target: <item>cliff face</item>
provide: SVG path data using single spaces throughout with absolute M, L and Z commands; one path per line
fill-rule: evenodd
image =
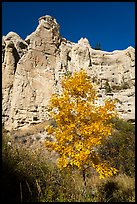
M 55 19 L 50 16 L 44 16 L 39 19 L 39 24 L 35 31 L 24 40 L 22 40 L 16 33 L 11 32 L 2 38 L 2 96 L 3 100 L 2 104 L 3 116 L 3 124 L 6 129 L 10 130 L 36 123 L 40 123 L 49 118 L 47 106 L 52 93 L 61 91 L 60 82 L 61 77 L 67 72 L 73 72 L 81 68 L 85 69 L 92 79 L 94 81 L 98 84 L 99 92 L 99 103 L 106 98 L 118 98 L 117 108 L 121 117 L 125 119 L 135 119 L 135 49 L 131 47 L 121 51 L 105 52 L 107 51 L 96 50 L 92 49 L 87 39 L 81 38 L 77 43 L 73 43 L 61 37 L 59 30 L 59 26 Z

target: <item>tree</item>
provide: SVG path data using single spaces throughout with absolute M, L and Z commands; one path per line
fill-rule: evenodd
M 111 176 L 117 172 L 115 168 L 108 166 L 107 162 L 102 162 L 96 152 L 96 148 L 101 144 L 104 139 L 111 135 L 112 129 L 112 125 L 110 121 L 116 114 L 114 101 L 106 100 L 102 106 L 97 105 L 97 97 L 96 90 L 94 86 L 89 77 L 83 69 L 79 72 L 75 72 L 72 76 L 65 76 L 62 82 L 62 94 L 53 94 L 50 101 L 51 117 L 56 121 L 56 126 L 50 126 L 46 127 L 47 133 L 50 135 L 54 135 L 55 139 L 54 141 L 46 141 L 45 145 L 47 149 L 56 151 L 59 155 L 57 164 L 61 169 L 69 167 L 76 167 L 82 171 L 84 180 L 85 182 L 85 170 L 89 167 L 93 167 L 99 174 L 101 179 L 103 178 Z
M 96 43 L 96 45 L 94 49 L 97 50 L 101 50 L 101 44 L 100 43 Z

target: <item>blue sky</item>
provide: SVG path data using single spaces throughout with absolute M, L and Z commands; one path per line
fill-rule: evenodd
M 91 47 L 95 47 L 96 43 L 100 42 L 102 50 L 106 51 L 121 50 L 125 49 L 129 46 L 135 47 L 135 2 L 2 2 L 2 35 L 6 35 L 8 32 L 13 31 L 20 35 L 24 39 L 35 30 L 38 25 L 38 18 L 44 15 L 50 15 L 56 19 L 60 26 L 60 32 L 62 36 L 69 40 L 73 42 L 77 42 L 82 37 L 86 37 L 89 41 Z

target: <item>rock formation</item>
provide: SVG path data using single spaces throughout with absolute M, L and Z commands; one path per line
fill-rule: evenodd
M 86 70 L 89 75 L 91 76 L 92 80 L 98 84 L 100 102 L 107 97 L 112 98 L 117 98 L 117 108 L 122 118 L 135 120 L 135 50 L 133 47 L 129 47 L 125 50 L 109 52 L 93 49 L 86 38 L 81 38 L 77 43 L 73 43 L 60 36 L 59 26 L 55 19 L 50 16 L 44 16 L 39 19 L 39 24 L 35 31 L 24 39 L 19 38 L 21 37 L 12 31 L 2 38 L 2 100 L 3 98 L 2 107 L 3 125 L 8 130 L 14 130 L 31 124 L 40 123 L 48 119 L 49 119 L 47 106 L 52 93 L 59 92 L 61 89 L 60 84 L 60 80 L 63 75 L 68 72 L 73 72 L 82 68 Z

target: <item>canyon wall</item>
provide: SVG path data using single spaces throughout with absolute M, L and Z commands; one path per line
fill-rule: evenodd
M 14 130 L 23 127 L 27 127 L 32 124 L 37 124 L 49 119 L 48 108 L 48 104 L 51 94 L 62 91 L 60 82 L 65 73 L 72 73 L 81 69 L 83 67 L 91 77 L 92 81 L 97 84 L 98 88 L 99 104 L 106 98 L 117 99 L 117 109 L 121 118 L 134 121 L 135 117 L 135 50 L 132 46 L 124 50 L 116 50 L 112 52 L 108 52 L 100 50 L 93 49 L 86 38 L 82 38 L 76 43 L 71 42 L 61 36 L 59 28 L 60 27 L 56 20 L 50 16 L 44 16 L 39 19 L 39 24 L 35 31 L 24 40 L 17 34 L 13 32 L 9 32 L 7 35 L 2 37 L 2 108 L 3 126 L 8 130 Z

